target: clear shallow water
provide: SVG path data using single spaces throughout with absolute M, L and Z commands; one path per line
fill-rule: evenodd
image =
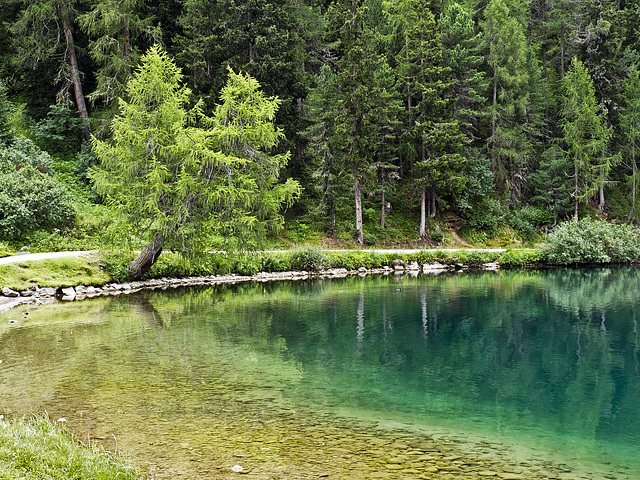
M 230 468 L 237 463 L 250 470 L 246 478 L 599 478 L 640 479 L 640 361 L 637 317 L 640 270 L 631 268 L 610 269 L 527 271 L 409 277 L 352 278 L 347 280 L 228 286 L 141 294 L 15 310 L 0 317 L 0 414 L 12 416 L 46 412 L 54 419 L 62 418 L 82 438 L 122 452 L 146 474 L 158 478 L 235 478 Z

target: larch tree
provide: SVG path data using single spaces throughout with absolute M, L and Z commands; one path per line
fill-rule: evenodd
M 93 140 L 94 151 L 102 164 L 90 173 L 98 191 L 105 196 L 109 205 L 120 214 L 125 223 L 134 227 L 143 241 L 149 241 L 129 267 L 130 277 L 139 278 L 154 264 L 163 249 L 171 249 L 190 259 L 210 247 L 214 233 L 241 239 L 279 229 L 282 224 L 280 209 L 285 204 L 289 205 L 300 194 L 297 182 L 289 180 L 283 184 L 278 182 L 279 173 L 288 160 L 288 154 L 273 155 L 269 153 L 284 135 L 273 123 L 278 104 L 277 98 L 264 96 L 256 79 L 229 71 L 229 77 L 221 95 L 221 100 L 212 117 L 205 116 L 199 104 L 191 110 L 187 110 L 191 92 L 181 84 L 182 77 L 179 69 L 159 46 L 153 46 L 142 58 L 142 62 L 127 85 L 128 101 L 120 100 L 119 111 L 112 124 L 112 141 Z

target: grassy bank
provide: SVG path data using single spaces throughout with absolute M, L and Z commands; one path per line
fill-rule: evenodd
M 36 479 L 63 480 L 73 479 L 78 480 L 128 480 L 136 480 L 140 478 L 134 469 L 127 466 L 113 455 L 102 450 L 79 443 L 62 427 L 53 424 L 46 418 L 37 417 L 32 419 L 0 420 L 0 478 L 11 480 L 15 479 L 26 480 Z
M 147 274 L 145 278 L 182 277 L 201 275 L 252 275 L 259 272 L 312 271 L 335 268 L 345 268 L 349 270 L 380 268 L 393 265 L 394 261 L 401 260 L 407 265 L 413 262 L 419 263 L 464 264 L 470 266 L 496 262 L 503 268 L 536 264 L 542 261 L 541 250 L 506 250 L 501 252 L 472 250 L 424 250 L 412 253 L 384 253 L 362 250 L 328 251 L 313 247 L 285 251 L 224 254 L 220 253 L 209 255 L 196 261 L 186 261 L 175 254 L 165 253 Z M 127 264 L 134 258 L 131 254 L 102 253 L 99 257 L 65 258 L 12 263 L 0 266 L 1 287 L 8 287 L 15 290 L 26 290 L 33 287 L 56 287 L 82 285 L 100 285 L 111 282 L 128 282 Z

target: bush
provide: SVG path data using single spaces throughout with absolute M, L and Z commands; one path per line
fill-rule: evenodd
M 434 242 L 439 243 L 441 243 L 444 239 L 445 238 L 445 234 L 441 231 L 435 231 L 431 234 L 431 238 Z
M 34 129 L 34 133 L 38 142 L 51 152 L 62 154 L 68 154 L 79 150 L 83 140 L 84 132 L 84 120 L 78 116 L 78 112 L 61 105 L 52 105 L 46 117 L 37 124 Z
M 564 222 L 555 229 L 549 237 L 549 244 L 543 249 L 543 253 L 549 262 L 561 264 L 596 263 L 626 263 L 640 259 L 640 230 L 629 225 L 611 224 L 601 221 L 584 219 L 577 222 L 573 221 Z
M 79 153 L 77 154 L 76 159 L 75 172 L 78 180 L 87 185 L 91 183 L 88 174 L 89 169 L 99 163 L 97 158 L 93 152 L 91 144 L 88 142 L 84 142 Z
M 509 216 L 508 223 L 525 241 L 533 240 L 538 234 L 538 227 L 546 223 L 550 223 L 552 220 L 552 216 L 549 210 L 528 205 L 514 211 Z
M 63 229 L 73 224 L 77 215 L 71 199 L 65 188 L 57 183 L 47 175 L 41 173 L 30 166 L 26 166 L 19 171 L 9 171 L 0 176 L 0 239 L 7 240 L 15 239 L 37 229 Z
M 507 250 L 499 257 L 499 263 L 501 267 L 521 267 L 532 264 L 539 263 L 543 260 L 544 257 L 540 249 L 536 249 L 534 250 Z
M 290 267 L 293 269 L 309 271 L 316 271 L 325 268 L 327 264 L 327 258 L 323 251 L 319 248 L 310 246 L 303 249 L 297 249 L 292 251 L 290 255 Z
M 44 173 L 54 174 L 54 164 L 52 158 L 48 153 L 43 151 L 34 143 L 30 140 L 24 137 L 17 137 L 8 145 L 4 146 L 0 144 L 0 172 L 7 173 L 21 169 L 25 166 L 29 165 Z

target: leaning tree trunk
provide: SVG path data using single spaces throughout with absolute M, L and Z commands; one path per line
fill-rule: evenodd
M 137 257 L 133 260 L 129 266 L 129 274 L 132 279 L 136 280 L 142 277 L 151 267 L 155 263 L 162 251 L 164 242 L 164 236 L 162 231 L 157 231 L 153 241 L 146 246 Z
M 83 92 L 74 40 L 67 14 L 66 8 L 63 6 L 61 11 L 63 28 L 67 49 L 68 60 L 71 71 L 71 78 L 73 85 L 77 108 L 80 115 L 84 120 L 84 132 L 85 140 L 90 141 L 91 137 L 91 133 L 87 109 Z

